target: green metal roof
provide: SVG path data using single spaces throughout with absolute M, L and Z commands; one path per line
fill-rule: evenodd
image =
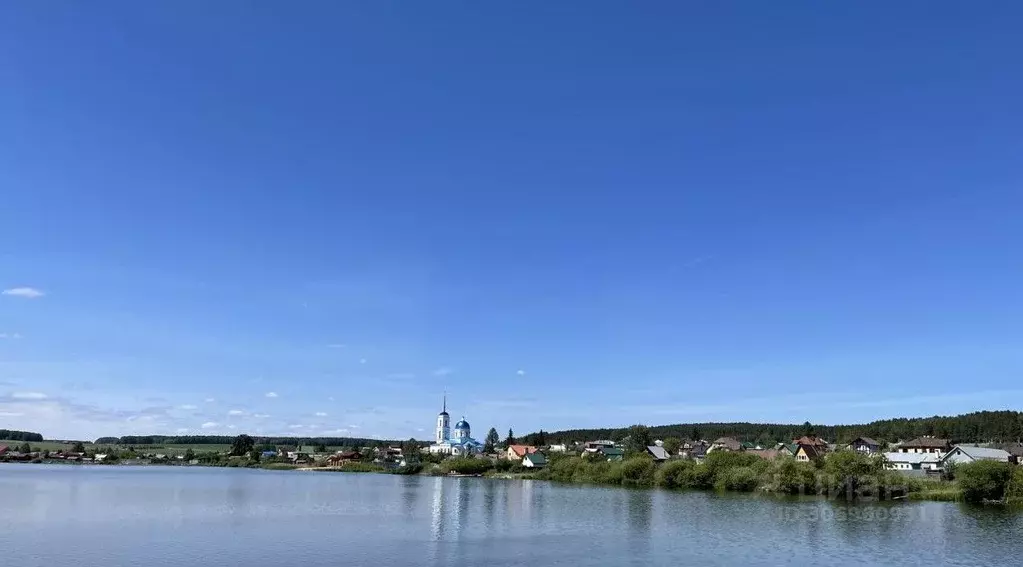
M 547 461 L 544 455 L 540 453 L 532 453 L 525 456 L 525 458 L 535 465 L 545 465 Z

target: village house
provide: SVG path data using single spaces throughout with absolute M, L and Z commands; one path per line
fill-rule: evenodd
M 549 446 L 548 450 L 551 452 L 560 453 L 565 453 L 568 449 L 566 444 L 555 444 Z
M 506 458 L 509 460 L 519 461 L 529 454 L 537 452 L 537 448 L 535 446 L 523 445 L 519 445 L 509 445 L 506 451 Z
M 330 456 L 327 460 L 329 466 L 342 466 L 347 463 L 360 461 L 362 457 L 361 453 L 354 451 L 342 451 Z
M 779 457 L 787 455 L 788 456 L 792 455 L 786 452 L 784 453 L 777 449 L 753 449 L 745 451 L 750 454 L 756 455 L 766 460 L 773 460 Z
M 823 449 L 819 445 L 798 443 L 795 455 L 796 460 L 803 462 L 811 462 L 823 458 L 826 450 L 826 443 Z
M 790 443 L 778 443 L 774 449 L 779 452 L 779 456 L 788 456 L 794 458 L 798 449 L 798 445 Z
M 875 454 L 879 452 L 881 447 L 879 442 L 869 437 L 858 437 L 849 444 L 849 449 L 865 454 Z
M 1004 450 L 1010 454 L 1014 458 L 1014 462 L 1019 465 L 1023 465 L 1023 444 L 1016 442 L 1014 443 L 1004 443 L 995 445 L 994 447 Z
M 609 440 L 597 440 L 584 443 L 583 448 L 583 453 L 596 453 L 606 448 L 614 448 L 615 446 L 614 442 Z
M 805 435 L 797 439 L 795 439 L 791 442 L 796 445 L 805 445 L 813 447 L 819 454 L 824 454 L 829 450 L 829 446 L 827 442 L 813 435 Z
M 898 448 L 898 452 L 905 453 L 932 453 L 941 455 L 950 451 L 952 446 L 949 440 L 930 436 L 924 436 L 902 443 Z
M 1008 452 L 1002 449 L 990 448 L 962 445 L 956 445 L 952 450 L 942 456 L 939 461 L 939 467 L 943 469 L 950 463 L 961 464 L 965 464 L 983 460 L 1003 462 L 1015 462 L 1015 458 Z
M 901 472 L 913 471 L 934 472 L 939 470 L 939 466 L 940 456 L 934 453 L 887 452 L 883 454 L 886 460 L 886 468 L 890 470 L 895 470 Z
M 618 461 L 622 461 L 624 458 L 624 450 L 619 448 L 609 447 L 602 448 L 595 454 L 591 453 L 593 456 L 604 459 L 611 462 Z
M 739 441 L 731 437 L 721 437 L 714 441 L 707 450 L 708 453 L 719 450 L 730 451 L 741 451 L 743 447 Z
M 2 456 L 6 455 L 9 451 L 9 447 L 6 445 L 0 445 L 0 456 Z
M 659 462 L 667 461 L 670 457 L 666 450 L 663 447 L 654 445 L 655 446 L 647 446 L 646 450 L 649 455 L 653 457 L 654 461 Z
M 698 440 L 692 441 L 686 440 L 682 444 L 679 451 L 679 455 L 684 458 L 700 461 L 705 457 L 709 446 L 705 441 Z
M 545 457 L 542 453 L 536 452 L 524 455 L 522 462 L 522 466 L 526 468 L 543 468 L 548 463 Z

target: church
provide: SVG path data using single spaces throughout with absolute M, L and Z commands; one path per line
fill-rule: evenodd
M 450 427 L 450 417 L 446 409 L 446 397 L 445 395 L 442 411 L 438 416 L 436 430 L 435 443 L 428 447 L 430 454 L 440 454 L 456 456 L 473 456 L 481 453 L 483 445 L 471 437 L 471 431 L 469 423 L 463 418 L 455 424 L 453 438 Z

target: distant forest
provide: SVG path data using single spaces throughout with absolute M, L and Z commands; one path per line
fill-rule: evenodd
M 661 439 L 672 437 L 683 439 L 702 439 L 711 441 L 728 435 L 742 441 L 761 443 L 787 442 L 802 435 L 811 433 L 831 442 L 847 443 L 859 436 L 870 437 L 882 442 L 906 440 L 926 435 L 949 439 L 959 443 L 982 442 L 1009 442 L 1023 440 L 1023 413 L 1015 411 L 982 411 L 963 415 L 886 419 L 858 425 L 777 424 L 735 423 L 698 423 L 650 426 L 651 436 Z M 521 438 L 527 443 L 541 439 L 550 444 L 601 439 L 621 440 L 629 433 L 627 428 L 581 429 L 533 433 Z
M 41 442 L 45 440 L 40 433 L 12 430 L 0 429 L 0 439 L 4 440 L 17 441 Z
M 140 445 L 199 445 L 232 444 L 236 436 L 174 436 L 149 435 L 143 436 L 103 437 L 96 440 L 95 444 L 110 445 L 114 444 L 131 446 Z M 374 439 L 330 437 L 263 437 L 253 436 L 256 444 L 275 445 L 311 445 L 338 446 L 347 447 L 356 446 L 363 447 L 367 446 L 374 447 L 400 443 L 396 441 Z

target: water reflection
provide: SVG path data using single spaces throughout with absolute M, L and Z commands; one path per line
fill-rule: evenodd
M 630 562 L 634 565 L 646 565 L 648 561 L 651 538 L 651 521 L 653 513 L 653 496 L 655 492 L 651 490 L 626 490 L 628 536 L 627 538 L 630 555 Z
M 402 501 L 404 508 L 407 521 L 414 521 L 418 501 L 418 497 L 422 489 L 421 487 L 422 481 L 420 477 L 413 475 L 402 475 Z
M 856 567 L 867 565 L 1015 565 L 1023 555 L 1023 514 L 999 508 L 937 503 L 849 504 L 810 498 L 795 499 L 557 485 L 540 482 L 363 475 L 323 475 L 210 470 L 168 471 L 117 469 L 71 474 L 65 470 L 0 466 L 0 485 L 12 489 L 0 506 L 0 544 L 4 565 L 43 567 L 67 562 L 69 548 L 80 565 L 139 565 L 156 562 L 165 567 L 205 564 L 214 555 L 233 565 L 273 565 L 291 563 L 319 567 L 387 561 L 408 567 L 546 565 L 594 566 L 695 564 L 760 566 L 781 564 Z M 52 545 L 53 534 L 61 534 L 63 547 Z

